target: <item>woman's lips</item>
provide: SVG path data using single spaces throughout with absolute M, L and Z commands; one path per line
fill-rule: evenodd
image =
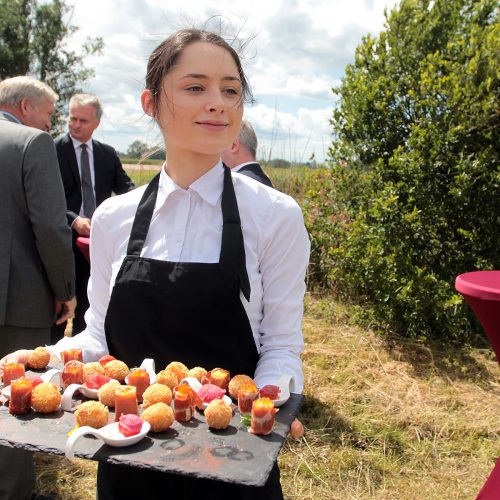
M 215 122 L 208 121 L 204 121 L 202 122 L 196 122 L 199 126 L 207 130 L 216 132 L 219 131 L 224 131 L 228 125 L 227 123 Z

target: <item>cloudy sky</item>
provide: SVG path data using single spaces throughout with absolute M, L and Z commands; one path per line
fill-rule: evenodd
M 143 88 L 147 60 L 151 50 L 166 37 L 178 28 L 202 25 L 210 19 L 208 27 L 218 29 L 220 18 L 224 24 L 223 33 L 236 34 L 242 40 L 252 39 L 244 52 L 243 63 L 257 103 L 245 107 L 245 117 L 252 122 L 259 138 L 259 158 L 284 158 L 291 161 L 307 161 L 313 153 L 318 161 L 323 161 L 331 139 L 330 117 L 335 103 L 331 88 L 339 83 L 346 65 L 353 61 L 355 48 L 367 32 L 376 35 L 384 26 L 384 8 L 392 9 L 397 0 L 119 0 L 68 0 L 67 4 L 74 7 L 70 22 L 81 29 L 72 38 L 72 47 L 77 48 L 88 37 L 103 37 L 105 45 L 102 56 L 87 58 L 86 65 L 95 69 L 96 75 L 88 84 L 86 90 L 102 98 L 105 113 L 94 138 L 111 144 L 122 152 L 136 139 L 152 144 L 159 142 L 158 131 L 149 118 L 144 116 L 140 104 L 140 94 Z

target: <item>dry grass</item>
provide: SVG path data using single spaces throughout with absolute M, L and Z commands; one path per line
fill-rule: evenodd
M 402 500 L 473 499 L 480 489 L 499 454 L 500 369 L 490 351 L 425 346 L 399 339 L 387 339 L 349 324 L 347 311 L 331 301 L 308 297 L 306 302 L 304 367 L 306 378 L 305 402 L 300 416 L 306 427 L 306 437 L 299 441 L 287 441 L 279 459 L 286 499 L 359 499 Z M 95 499 L 95 463 L 81 460 L 71 464 L 62 458 L 43 455 L 38 457 L 38 491 L 42 494 L 56 494 L 59 499 Z

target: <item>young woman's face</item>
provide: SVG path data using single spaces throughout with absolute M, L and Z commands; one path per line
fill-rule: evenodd
M 174 150 L 186 150 L 200 154 L 218 155 L 223 150 L 231 145 L 240 128 L 243 111 L 241 83 L 237 67 L 230 53 L 221 47 L 205 42 L 196 42 L 187 46 L 170 72 L 164 77 L 158 112 L 157 120 L 162 130 L 168 152 Z

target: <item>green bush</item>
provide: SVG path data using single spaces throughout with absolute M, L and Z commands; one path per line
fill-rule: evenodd
M 330 150 L 331 171 L 321 174 L 318 188 L 309 191 L 304 205 L 307 223 L 313 242 L 312 283 L 329 287 L 345 298 L 370 306 L 376 322 L 407 336 L 466 340 L 480 331 L 468 308 L 454 288 L 455 277 L 461 273 L 478 269 L 500 268 L 500 235 L 499 98 L 499 28 L 496 2 L 464 0 L 405 0 L 388 16 L 386 29 L 377 40 L 368 36 L 357 50 L 355 63 L 346 69 L 346 76 L 337 90 L 339 104 L 332 118 L 335 139 Z

